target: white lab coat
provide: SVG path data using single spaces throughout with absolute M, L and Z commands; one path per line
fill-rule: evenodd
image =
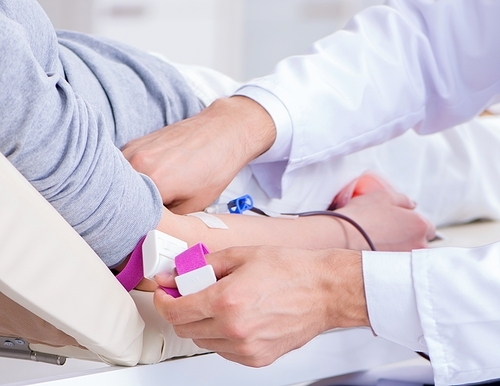
M 274 119 L 277 127 L 277 140 L 271 149 L 260 157 L 252 167 L 259 183 L 269 196 L 279 197 L 284 188 L 291 185 L 292 172 L 306 166 L 332 159 L 390 139 L 411 128 L 422 134 L 436 132 L 470 119 L 491 104 L 497 102 L 500 91 L 500 1 L 492 0 L 393 0 L 387 5 L 367 9 L 352 20 L 345 29 L 317 42 L 311 55 L 289 58 L 279 63 L 272 75 L 250 82 L 236 93 L 252 98 L 265 107 Z M 411 253 L 363 253 L 363 266 L 370 319 L 377 334 L 413 349 L 430 353 L 436 384 L 455 384 L 476 382 L 500 377 L 500 243 L 480 248 L 466 249 L 449 248 L 415 251 Z M 269 178 L 268 162 L 274 162 L 274 178 Z

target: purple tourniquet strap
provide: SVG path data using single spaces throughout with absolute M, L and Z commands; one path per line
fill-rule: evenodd
M 173 288 L 167 287 L 159 286 L 162 290 L 171 296 L 175 298 L 181 297 L 182 296 L 178 290 L 177 288 Z
M 116 277 L 126 290 L 130 291 L 136 287 L 144 277 L 143 261 L 142 246 L 146 237 L 145 235 L 139 242 L 133 251 L 125 267 Z M 202 242 L 191 247 L 174 258 L 175 259 L 177 274 L 180 275 L 202 267 L 206 265 L 205 254 L 210 253 Z M 175 298 L 182 296 L 177 289 L 159 286 L 167 293 Z
M 208 249 L 202 243 L 198 243 L 175 257 L 175 262 L 177 274 L 181 275 L 199 268 L 203 267 L 207 265 L 205 255 L 209 253 Z
M 209 253 L 208 249 L 206 248 L 204 244 L 200 243 L 189 248 L 185 251 L 175 257 L 176 270 L 178 275 L 181 275 L 191 271 L 202 267 L 207 265 L 205 255 Z M 161 287 L 165 292 L 175 298 L 182 296 L 176 288 Z
M 144 276 L 143 264 L 142 247 L 144 241 L 146 237 L 145 235 L 139 242 L 133 251 L 130 257 L 128 262 L 125 267 L 116 277 L 126 290 L 130 291 L 137 286 Z

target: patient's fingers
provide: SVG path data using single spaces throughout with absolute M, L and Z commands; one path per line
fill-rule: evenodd
M 164 273 L 160 273 L 155 276 L 155 281 L 161 286 L 169 288 L 173 288 L 176 287 L 175 278 L 174 280 L 175 276 L 172 273 L 168 272 L 162 272 Z
M 148 292 L 154 292 L 158 286 L 156 282 L 143 278 L 141 281 L 135 288 L 137 290 Z
M 403 208 L 410 209 L 415 209 L 416 205 L 411 199 L 404 194 L 396 192 L 387 192 L 391 197 L 392 202 L 393 204 Z
M 404 208 L 412 210 L 416 208 L 416 203 L 409 199 L 405 194 L 394 192 L 389 192 L 393 204 L 398 206 Z M 419 215 L 424 222 L 427 226 L 425 236 L 427 241 L 431 240 L 435 238 L 436 230 L 435 225 L 425 218 Z
M 409 199 L 405 194 L 392 192 L 391 194 L 393 202 L 393 204 L 404 208 L 412 210 L 416 208 L 416 203 Z M 425 236 L 427 241 L 434 240 L 436 233 L 436 228 L 434 224 L 422 216 L 420 215 L 422 219 L 427 225 L 426 233 Z
M 384 191 L 380 190 L 378 191 L 370 192 L 363 195 L 357 196 L 351 199 L 352 203 L 360 201 L 359 202 L 363 201 L 372 205 L 379 205 L 382 203 L 389 203 L 396 206 L 411 210 L 415 209 L 416 205 L 410 198 L 405 195 L 405 194 L 393 191 Z
M 423 219 L 427 222 L 428 226 L 426 236 L 426 240 L 429 241 L 433 240 L 436 236 L 436 229 L 435 225 L 426 219 Z

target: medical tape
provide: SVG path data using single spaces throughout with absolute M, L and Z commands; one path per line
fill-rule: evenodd
M 228 226 L 219 218 L 213 215 L 203 212 L 195 212 L 187 215 L 188 216 L 196 217 L 198 218 L 205 223 L 206 226 L 212 229 L 228 229 Z

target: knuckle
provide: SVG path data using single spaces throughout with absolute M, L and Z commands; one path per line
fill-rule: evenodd
M 127 158 L 130 164 L 135 168 L 138 166 L 142 165 L 143 159 L 143 158 L 140 152 L 134 152 L 130 154 L 128 154 Z
M 224 257 L 224 261 L 230 260 L 232 261 L 236 261 L 240 253 L 242 247 L 228 246 L 230 247 L 228 247 L 221 251 L 220 255 L 223 255 Z
M 217 311 L 224 314 L 232 314 L 237 313 L 240 306 L 240 300 L 233 292 L 229 291 L 224 291 L 220 296 L 220 298 L 217 304 Z
M 149 164 L 149 159 L 148 155 L 145 151 L 139 150 L 138 150 L 129 155 L 128 158 L 129 163 L 137 170 L 144 170 Z
M 230 322 L 225 325 L 222 330 L 223 334 L 228 338 L 235 341 L 241 341 L 240 345 L 244 347 L 249 334 L 248 330 L 244 324 L 236 322 Z

